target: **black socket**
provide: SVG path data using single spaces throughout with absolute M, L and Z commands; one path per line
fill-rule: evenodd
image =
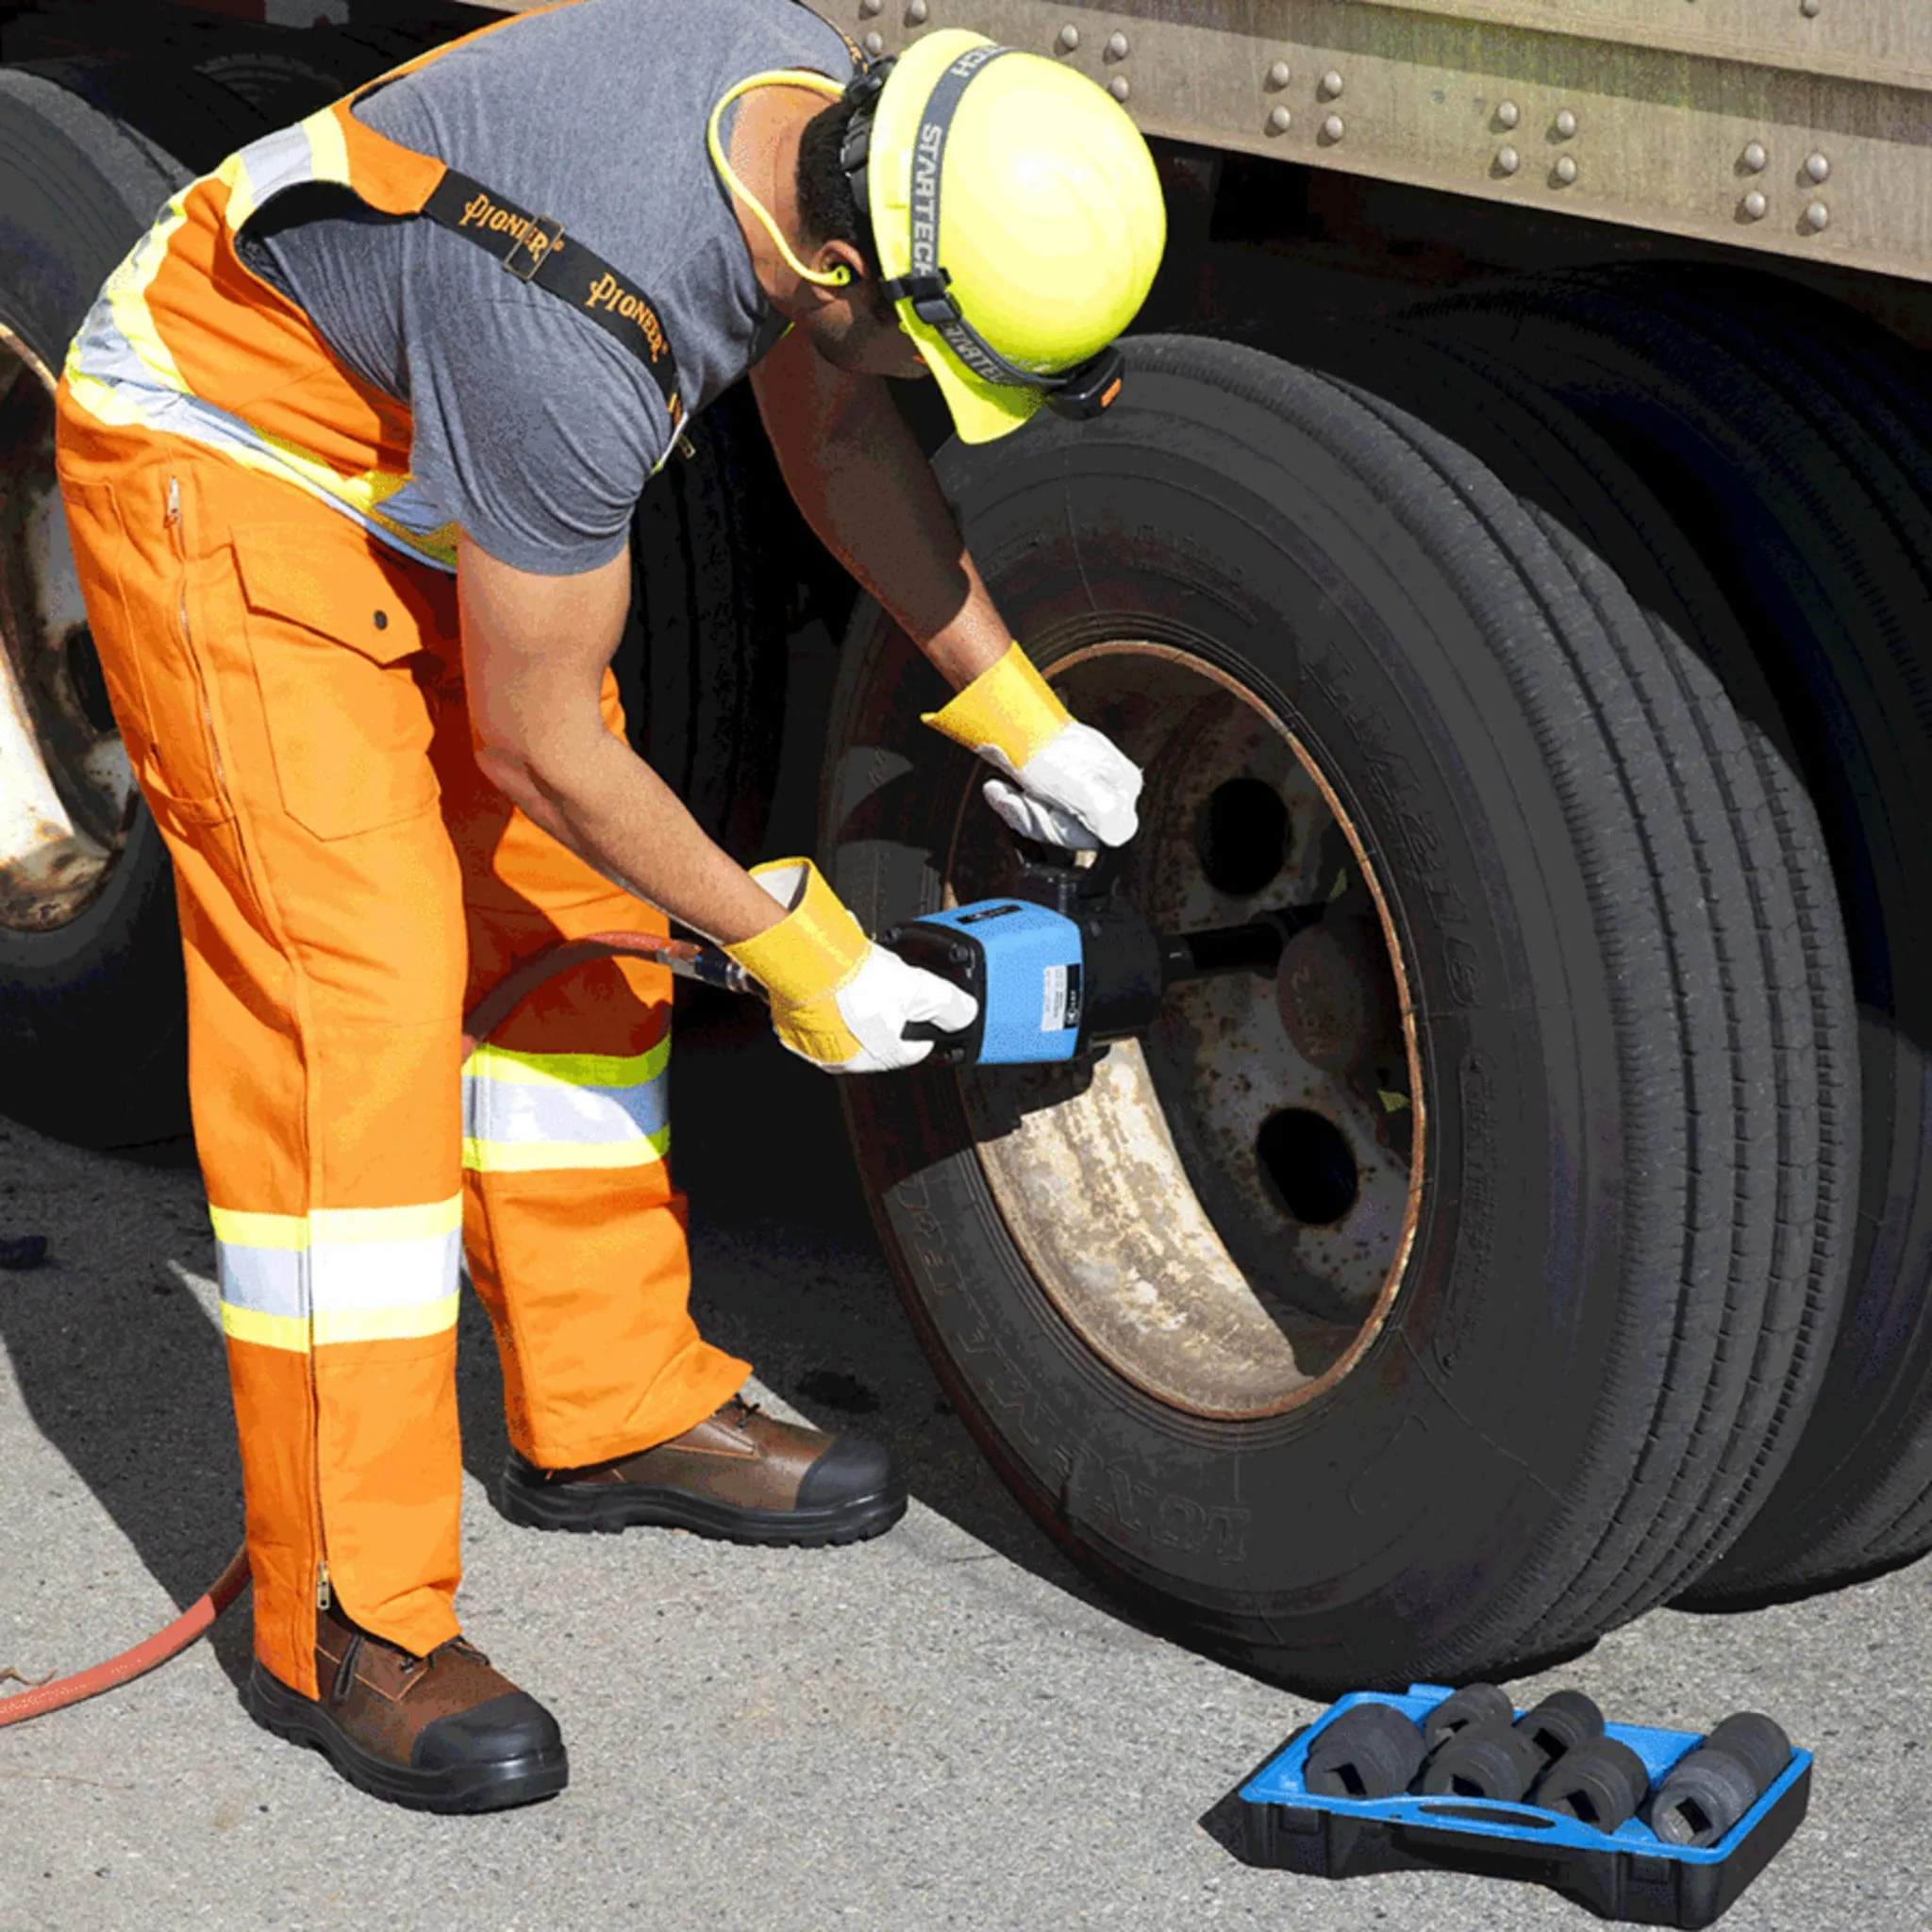
M 1508 1724 L 1474 1724 L 1452 1735 L 1429 1757 L 1424 1770 L 1420 1789 L 1425 1795 L 1468 1797 L 1519 1803 L 1544 1768 L 1542 1757 L 1530 1739 Z
M 1516 1727 L 1533 1741 L 1545 1763 L 1550 1765 L 1569 1752 L 1604 1733 L 1604 1718 L 1598 1706 L 1583 1692 L 1574 1690 L 1560 1690 L 1546 1697 L 1518 1720 Z
M 1668 1843 L 1702 1848 L 1714 1844 L 1732 1829 L 1789 1764 L 1790 1750 L 1788 1739 L 1774 1721 L 1757 1713 L 1735 1713 L 1722 1722 L 1699 1747 L 1687 1754 L 1666 1774 L 1651 1804 L 1649 1821 L 1656 1835 Z
M 1417 1724 L 1391 1706 L 1376 1703 L 1357 1704 L 1327 1724 L 1311 1742 L 1304 1765 L 1304 1786 L 1313 1795 L 1356 1799 L 1380 1799 L 1405 1792 L 1420 1767 L 1425 1751 Z
M 1636 1752 L 1619 1740 L 1601 1735 L 1584 1740 L 1563 1753 L 1543 1776 L 1533 1794 L 1535 1804 L 1608 1834 L 1633 1815 L 1647 1794 L 1649 1781 L 1646 1767 Z
M 1479 1723 L 1509 1724 L 1514 1717 L 1514 1707 L 1506 1692 L 1491 1683 L 1474 1683 L 1454 1692 L 1426 1714 L 1423 1722 L 1423 1735 L 1426 1749 L 1433 1750 L 1456 1732 Z

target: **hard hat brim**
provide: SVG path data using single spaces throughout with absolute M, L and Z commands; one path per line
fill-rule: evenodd
M 1045 392 L 1035 389 L 985 383 L 968 374 L 948 350 L 937 330 L 914 317 L 909 300 L 897 304 L 900 325 L 921 349 L 924 362 L 940 391 L 961 441 L 974 444 L 992 441 L 1024 425 L 1045 404 Z

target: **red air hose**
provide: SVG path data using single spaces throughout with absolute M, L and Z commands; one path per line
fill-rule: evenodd
M 675 973 L 740 991 L 754 991 L 753 984 L 711 949 L 692 942 L 639 932 L 609 932 L 551 945 L 491 989 L 464 1020 L 463 1051 L 465 1058 L 492 1034 L 530 992 L 562 972 L 600 957 L 631 956 L 659 958 Z M 103 1663 L 0 1699 L 0 1728 L 100 1695 L 152 1670 L 191 1645 L 237 1599 L 250 1579 L 245 1543 L 232 1557 L 209 1589 L 177 1618 L 148 1639 Z

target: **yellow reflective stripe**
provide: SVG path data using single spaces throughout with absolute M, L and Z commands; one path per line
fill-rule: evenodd
M 216 1240 L 232 1246 L 301 1250 L 308 1246 L 307 1217 L 270 1214 L 225 1209 L 210 1206 L 209 1211 Z
M 157 331 L 145 296 L 164 262 L 172 238 L 187 220 L 183 197 L 177 196 L 167 204 L 161 216 L 110 275 L 103 295 L 117 328 L 139 360 L 159 385 L 185 394 L 189 388 L 174 358 Z
M 614 1169 L 650 1165 L 661 1160 L 669 1149 L 670 1130 L 667 1126 L 655 1135 L 608 1143 L 492 1141 L 465 1137 L 462 1161 L 468 1171 L 488 1173 L 532 1172 L 580 1169 Z
M 316 1346 L 345 1342 L 422 1338 L 453 1329 L 458 1318 L 458 1297 L 455 1292 L 425 1303 L 386 1307 L 319 1309 L 312 1320 Z
M 460 1230 L 462 1223 L 462 1197 L 459 1192 L 441 1202 L 380 1208 L 317 1208 L 305 1215 L 281 1215 L 209 1208 L 216 1240 L 234 1246 L 300 1250 L 323 1243 L 352 1243 L 398 1241 L 441 1236 Z
M 255 188 L 248 169 L 246 150 L 230 154 L 215 170 L 213 178 L 228 188 L 228 197 L 222 218 L 231 233 L 238 231 L 255 211 L 257 205 Z
M 416 531 L 382 513 L 381 505 L 413 482 L 411 475 L 369 471 L 346 475 L 291 441 L 247 425 L 263 446 L 263 452 L 229 451 L 248 466 L 293 483 L 342 507 L 353 516 L 389 537 L 400 548 L 453 570 L 455 566 L 458 526 L 452 519 L 427 532 Z
M 308 1217 L 315 1243 L 389 1241 L 440 1236 L 458 1231 L 462 1224 L 463 1199 L 459 1191 L 443 1201 L 425 1205 L 378 1208 L 313 1208 Z
M 638 1086 L 660 1076 L 668 1065 L 671 1040 L 668 1034 L 657 1045 L 638 1055 L 625 1057 L 590 1054 L 539 1054 L 483 1044 L 476 1049 L 463 1065 L 464 1076 L 511 1084 L 624 1088 Z
M 333 110 L 325 108 L 307 117 L 298 125 L 308 140 L 312 179 L 344 185 L 350 182 L 350 169 L 344 133 Z
M 309 1323 L 303 1317 L 265 1313 L 225 1302 L 222 1306 L 222 1322 L 225 1334 L 234 1339 L 295 1353 L 308 1353 L 309 1349 Z

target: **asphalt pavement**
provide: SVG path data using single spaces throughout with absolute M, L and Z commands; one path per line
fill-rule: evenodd
M 850 1174 L 830 1082 L 784 1058 L 751 1017 L 710 1009 L 684 1029 L 675 1056 L 679 1178 L 692 1193 L 696 1304 L 708 1333 L 754 1360 L 774 1407 L 887 1438 L 908 1463 L 915 1504 L 894 1533 L 844 1551 L 746 1551 L 660 1530 L 580 1539 L 512 1528 L 490 1501 L 505 1444 L 489 1330 L 466 1291 L 459 1347 L 467 1479 L 463 1612 L 471 1636 L 558 1714 L 572 1749 L 573 1785 L 554 1803 L 483 1819 L 431 1819 L 378 1806 L 248 1721 L 237 1695 L 249 1650 L 246 1602 L 184 1658 L 90 1706 L 0 1733 L 0 1928 L 317 1927 L 812 1932 L 817 1928 L 1271 1928 L 1271 1932 L 1544 1932 L 1595 1923 L 1550 1892 L 1490 1880 L 1420 1874 L 1328 1884 L 1244 1866 L 1233 1847 L 1227 1795 L 1315 1707 L 1124 1622 L 1059 1559 L 983 1464 L 912 1342 Z M 0 1663 L 30 1676 L 84 1666 L 151 1631 L 198 1594 L 238 1541 L 241 1504 L 203 1196 L 183 1147 L 138 1160 L 81 1154 L 0 1123 L 0 1237 L 45 1233 L 46 1265 L 0 1276 Z M 1657 1611 L 1517 1695 L 1574 1682 L 1615 1716 L 1699 1729 L 1736 1707 L 1767 1708 L 1819 1757 L 1810 1820 L 1724 1923 L 1728 1932 L 1921 1932 L 1932 1925 L 1931 1564 L 1806 1604 L 1723 1620 Z

